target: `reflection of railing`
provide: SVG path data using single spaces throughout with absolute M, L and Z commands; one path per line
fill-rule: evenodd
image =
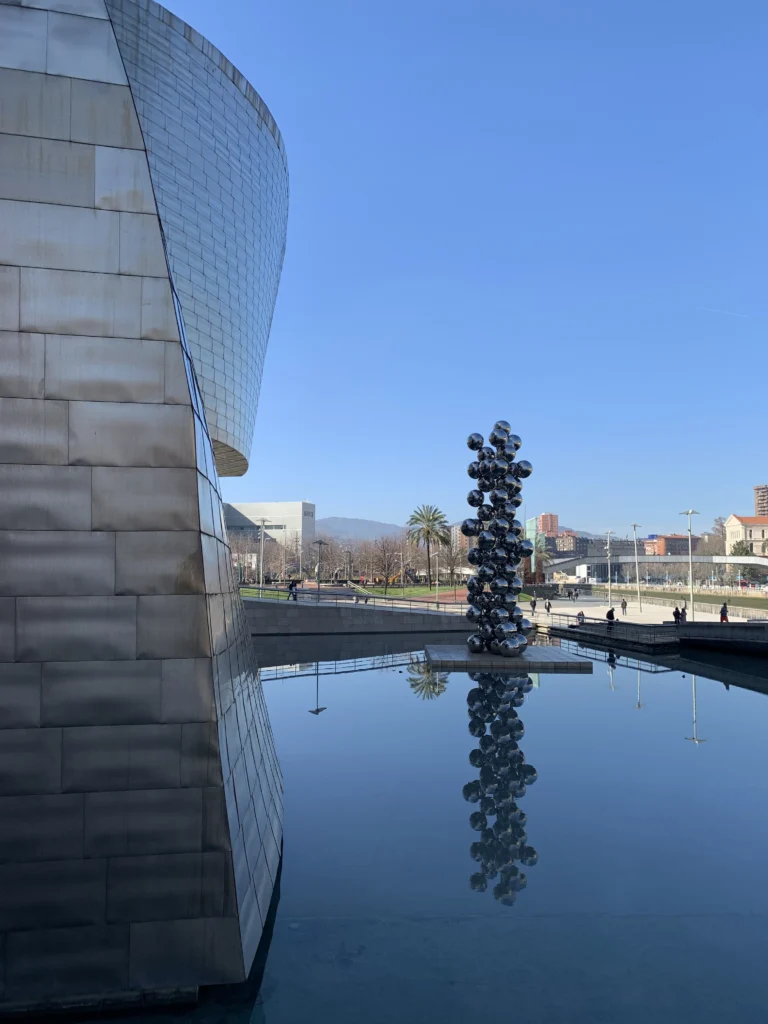
M 434 613 L 464 614 L 469 606 L 466 602 L 443 602 L 374 596 L 348 589 L 325 590 L 301 589 L 297 591 L 297 603 L 341 607 L 375 608 L 396 611 L 408 611 Z M 287 588 L 261 587 L 241 587 L 241 596 L 246 599 L 286 601 L 289 597 Z
M 389 654 L 359 658 L 330 661 L 310 662 L 270 667 L 260 671 L 261 682 L 320 675 L 331 675 L 346 674 L 385 668 L 407 666 L 417 661 L 423 661 L 423 652 L 405 652 L 407 653 Z
M 577 656 L 585 657 L 591 660 L 609 663 L 618 667 L 629 668 L 650 674 L 666 674 L 676 670 L 646 660 L 626 655 L 618 655 L 613 652 L 590 647 L 583 642 L 564 638 L 552 638 L 563 649 Z

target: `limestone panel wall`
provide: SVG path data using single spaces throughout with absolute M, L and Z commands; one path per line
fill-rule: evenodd
M 165 231 L 171 269 L 182 307 L 189 344 L 198 376 L 220 475 L 241 475 L 247 470 L 264 362 L 285 249 L 288 205 L 288 174 L 284 143 L 273 117 L 254 89 L 222 54 L 190 26 L 151 0 L 107 0 L 146 144 L 158 206 Z
M 129 1001 L 141 993 L 242 980 L 252 963 L 278 868 L 281 838 L 281 778 L 241 602 L 233 578 L 213 450 L 166 253 L 143 137 L 104 0 L 0 0 L 0 822 L 0 1011 L 58 1002 Z

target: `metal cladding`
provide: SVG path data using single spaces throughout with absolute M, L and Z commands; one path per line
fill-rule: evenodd
M 513 657 L 525 649 L 532 626 L 516 606 L 516 598 L 523 585 L 514 573 L 521 560 L 532 552 L 530 541 L 522 540 L 523 526 L 513 515 L 520 502 L 521 480 L 531 475 L 533 466 L 527 461 L 514 461 L 522 442 L 519 437 L 511 434 L 508 421 L 498 420 L 489 435 L 489 440 L 496 449 L 485 446 L 483 436 L 475 432 L 468 437 L 467 446 L 478 453 L 478 461 L 470 464 L 468 474 L 478 485 L 468 493 L 467 502 L 477 512 L 477 518 L 467 519 L 460 525 L 464 536 L 477 538 L 476 546 L 469 551 L 468 560 L 478 571 L 468 582 L 468 620 L 478 628 L 467 640 L 470 653 L 479 654 L 487 651 L 506 657 Z M 484 503 L 487 493 L 489 504 Z
M 497 881 L 492 890 L 495 899 L 507 907 L 513 905 L 519 892 L 527 886 L 526 877 L 516 864 L 531 867 L 538 862 L 538 853 L 528 843 L 525 828 L 527 817 L 517 804 L 537 778 L 536 769 L 527 764 L 519 743 L 524 734 L 524 726 L 517 713 L 533 686 L 530 676 L 471 672 L 469 677 L 476 684 L 467 695 L 470 734 L 478 740 L 478 746 L 469 753 L 470 764 L 479 771 L 479 778 L 463 787 L 463 797 L 480 808 L 470 815 L 469 826 L 481 835 L 470 845 L 470 855 L 480 866 L 470 877 L 470 887 L 477 892 L 485 892 L 490 882 Z M 515 646 L 521 638 L 514 632 L 505 642 Z M 470 649 L 476 646 L 479 638 L 470 637 Z
M 0 826 L 0 1013 L 140 1001 L 146 993 L 193 992 L 198 986 L 242 981 L 251 967 L 278 874 L 282 836 L 282 782 L 244 611 L 233 575 L 214 451 L 222 423 L 209 431 L 210 387 L 234 395 L 226 358 L 213 360 L 213 377 L 188 341 L 180 255 L 169 261 L 169 242 L 192 237 L 154 196 L 171 191 L 156 147 L 149 162 L 127 66 L 128 39 L 166 70 L 158 85 L 165 128 L 174 140 L 173 170 L 225 158 L 228 150 L 215 136 L 198 146 L 177 111 L 219 95 L 222 103 L 255 111 L 276 150 L 276 128 L 234 68 L 198 34 L 149 0 L 35 0 L 34 4 L 0 3 Z M 238 278 L 222 291 L 221 313 L 240 297 L 268 330 L 273 298 Z M 214 226 L 228 219 L 214 195 L 178 180 L 182 221 L 193 200 L 200 219 L 208 194 Z M 202 243 L 207 281 L 234 273 L 216 246 Z M 211 306 L 198 278 L 199 316 Z M 235 373 L 245 379 L 256 367 L 246 359 Z

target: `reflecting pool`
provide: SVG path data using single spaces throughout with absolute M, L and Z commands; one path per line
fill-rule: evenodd
M 768 943 L 768 892 L 764 883 L 768 845 L 768 704 L 764 695 L 663 666 L 614 657 L 595 664 L 593 676 L 536 676 L 512 695 L 461 674 L 435 676 L 403 654 L 387 663 L 353 670 L 309 664 L 265 673 L 264 687 L 285 779 L 286 809 L 282 893 L 264 979 L 260 1012 L 269 1024 L 417 1023 L 433 1016 L 443 1022 L 594 1022 L 764 1021 L 768 982 L 763 962 Z M 509 729 L 512 776 L 506 789 L 522 786 L 518 767 L 534 765 L 538 778 L 522 792 L 485 792 L 494 783 L 483 759 L 477 719 L 492 738 L 494 722 L 525 722 Z M 536 850 L 530 861 L 492 862 L 502 844 Z M 493 833 L 492 801 L 508 805 L 498 835 Z M 512 899 L 494 898 L 494 888 L 506 880 Z

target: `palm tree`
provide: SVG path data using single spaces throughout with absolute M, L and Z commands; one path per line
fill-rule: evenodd
M 412 661 L 408 668 L 408 683 L 414 694 L 424 700 L 434 700 L 446 691 L 448 679 L 448 673 L 442 673 L 434 671 L 429 664 L 423 661 Z
M 552 554 L 548 549 L 546 545 L 546 538 L 544 534 L 538 534 L 535 543 L 535 553 L 536 577 L 541 570 L 543 579 L 543 569 L 550 564 L 553 560 Z
M 408 539 L 418 544 L 424 544 L 427 552 L 427 567 L 428 585 L 431 589 L 431 564 L 430 549 L 432 544 L 444 545 L 449 543 L 450 533 L 445 515 L 436 506 L 428 505 L 422 505 L 417 508 L 408 520 Z

